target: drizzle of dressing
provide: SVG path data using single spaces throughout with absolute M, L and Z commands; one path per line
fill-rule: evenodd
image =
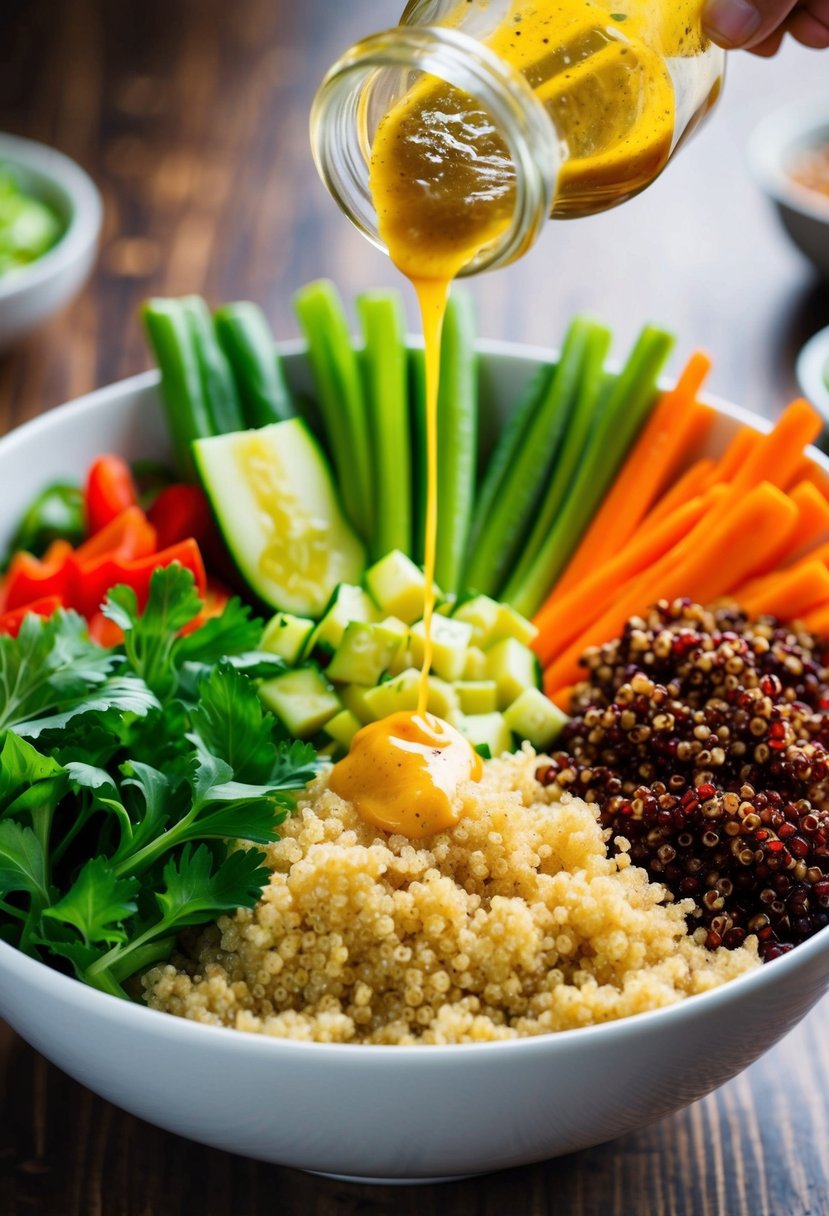
M 463 781 L 479 780 L 482 773 L 482 761 L 466 739 L 452 726 L 430 714 L 401 712 L 362 728 L 354 737 L 349 754 L 334 767 L 329 784 L 335 793 L 354 803 L 363 818 L 383 831 L 402 834 L 412 839 L 422 838 L 450 828 L 459 820 L 459 808 L 455 793 Z

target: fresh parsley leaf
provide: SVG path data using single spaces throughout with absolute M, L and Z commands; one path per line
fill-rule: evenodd
M 135 898 L 139 885 L 137 878 L 118 878 L 103 857 L 97 857 L 88 861 L 82 868 L 69 892 L 58 902 L 44 911 L 43 915 L 73 926 L 80 933 L 86 945 L 124 943 L 128 937 L 122 923 L 138 910 Z
M 191 711 L 192 726 L 205 750 L 229 763 L 237 779 L 255 784 L 266 781 L 273 770 L 277 755 L 274 741 L 275 717 L 264 707 L 253 682 L 224 664 L 217 667 L 200 683 L 198 701 Z
M 233 657 L 239 657 L 258 650 L 263 632 L 263 623 L 260 619 L 253 617 L 249 606 L 243 604 L 239 598 L 230 599 L 219 616 L 209 619 L 197 629 L 181 638 L 178 644 L 176 655 L 177 662 L 213 665 Z
M 32 613 L 26 616 L 17 637 L 0 636 L 0 731 L 35 719 L 45 712 L 54 713 L 68 703 L 72 705 L 83 699 L 93 689 L 100 689 L 107 684 L 112 670 L 123 664 L 123 659 L 89 641 L 85 619 L 74 613 L 59 611 L 47 619 Z
M 157 698 L 144 682 L 128 675 L 111 678 L 96 688 L 94 692 L 86 692 L 57 703 L 51 712 L 39 717 L 30 718 L 14 723 L 11 729 L 29 738 L 37 738 L 42 732 L 59 730 L 79 715 L 110 715 L 115 711 L 119 716 L 128 713 L 142 716 L 159 705 Z
M 55 803 L 65 787 L 66 775 L 63 766 L 49 756 L 42 755 L 30 744 L 8 730 L 2 738 L 0 750 L 0 816 L 5 814 L 16 815 L 44 802 Z
M 148 600 L 143 613 L 139 611 L 136 593 L 128 586 L 117 586 L 110 591 L 102 611 L 125 632 L 124 648 L 131 667 L 163 702 L 176 690 L 177 678 L 172 656 L 180 630 L 198 615 L 202 607 L 192 573 L 177 563 L 155 570 L 151 578 Z
M 271 873 L 261 865 L 265 855 L 255 850 L 240 850 L 230 854 L 214 872 L 212 855 L 206 845 L 200 845 L 194 850 L 187 845 L 179 857 L 171 859 L 164 867 L 163 876 L 166 888 L 156 896 L 166 930 L 203 923 L 207 918 L 242 907 L 254 907 Z

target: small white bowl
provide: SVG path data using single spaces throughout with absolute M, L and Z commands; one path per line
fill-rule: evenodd
M 659 1010 L 602 1025 L 512 1041 L 452 1046 L 364 1046 L 287 1041 L 194 1023 L 98 992 L 0 943 L 0 1014 L 34 1047 L 82 1084 L 135 1115 L 200 1143 L 282 1165 L 363 1181 L 419 1182 L 510 1168 L 588 1147 L 619 1136 L 678 1110 L 733 1077 L 787 1033 L 829 988 L 829 927 L 785 956 L 713 990 Z M 82 477 L 90 460 L 104 450 L 132 459 L 171 459 L 155 371 L 104 389 L 36 419 L 0 439 L 0 548 L 8 543 L 18 515 L 31 496 L 52 480 Z M 482 424 L 487 431 L 507 413 L 550 352 L 526 347 L 481 343 Z M 735 406 L 712 401 L 718 414 L 706 447 L 717 456 L 745 423 L 767 432 L 769 422 Z M 283 348 L 289 381 L 296 392 L 310 393 L 312 384 L 302 347 Z M 813 451 L 814 461 L 829 472 L 829 458 Z
M 804 396 L 822 413 L 829 425 L 829 326 L 815 334 L 803 347 L 798 357 L 796 365 L 796 374 L 799 386 Z
M 89 176 L 72 160 L 48 146 L 12 135 L 0 134 L 0 165 L 10 165 L 26 190 L 55 209 L 64 224 L 64 232 L 53 248 L 27 266 L 0 276 L 0 349 L 25 336 L 68 301 L 85 282 L 95 261 L 103 214 L 101 198 Z
M 754 131 L 749 142 L 749 163 L 756 181 L 775 204 L 782 223 L 792 240 L 825 277 L 829 279 L 829 198 L 794 181 L 789 172 L 794 157 L 800 152 L 829 141 L 829 99 L 792 103 L 768 116 Z

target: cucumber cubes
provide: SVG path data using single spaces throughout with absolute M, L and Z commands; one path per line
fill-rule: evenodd
M 424 639 L 423 611 L 425 583 L 422 571 L 408 558 L 394 550 L 366 571 L 362 585 L 344 582 L 334 589 L 318 622 L 286 612 L 277 613 L 265 630 L 261 647 L 281 656 L 292 670 L 261 685 L 261 695 L 291 733 L 307 739 L 323 731 L 335 755 L 346 750 L 359 727 L 399 711 L 417 708 Z M 428 711 L 452 723 L 486 754 L 500 755 L 525 738 L 541 751 L 552 745 L 567 719 L 539 690 L 539 664 L 529 645 L 534 636 L 534 626 L 508 606 L 482 595 L 456 605 L 444 600 L 433 620 L 433 661 L 428 683 Z

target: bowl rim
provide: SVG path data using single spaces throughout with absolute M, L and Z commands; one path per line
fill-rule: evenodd
M 536 1035 L 477 1043 L 388 1045 L 355 1043 L 324 1043 L 276 1037 L 198 1022 L 110 995 L 49 967 L 0 939 L 0 974 L 34 983 L 42 989 L 51 989 L 81 1012 L 98 1013 L 108 1007 L 110 1019 L 130 1028 L 153 1027 L 156 1034 L 166 1025 L 165 1033 L 181 1044 L 206 1033 L 214 1035 L 214 1042 L 224 1041 L 232 1051 L 277 1058 L 282 1052 L 309 1054 L 327 1062 L 365 1061 L 372 1068 L 383 1060 L 409 1066 L 428 1057 L 464 1055 L 468 1059 L 497 1052 L 560 1052 L 577 1045 L 587 1048 L 595 1038 L 616 1040 L 619 1044 L 658 1025 L 680 1026 L 704 1007 L 714 1013 L 734 1000 L 779 981 L 784 984 L 787 973 L 805 967 L 829 948 L 829 925 L 784 955 L 733 978 L 712 989 L 682 998 L 670 1005 L 602 1023 Z M 57 416 L 70 420 L 109 406 L 121 398 L 159 387 L 159 371 L 150 370 L 95 390 L 26 421 L 0 437 L 0 455 L 49 429 Z M 479 340 L 475 347 L 481 355 L 521 362 L 554 360 L 555 349 L 503 341 Z M 772 428 L 771 420 L 713 394 L 700 399 L 724 415 L 766 433 Z M 278 343 L 279 354 L 288 359 L 303 355 L 307 348 L 302 338 Z M 829 458 L 812 447 L 807 451 L 829 470 Z M 660 385 L 670 387 L 672 380 L 664 377 Z M 416 336 L 408 341 L 420 344 Z
M 0 304 L 59 275 L 68 267 L 82 259 L 98 241 L 103 223 L 103 203 L 100 193 L 89 175 L 76 162 L 60 151 L 43 143 L 3 132 L 0 136 L 0 161 L 53 185 L 66 197 L 69 213 L 65 229 L 53 247 L 27 265 L 0 277 Z
M 825 378 L 829 373 L 829 325 L 815 333 L 805 344 L 797 356 L 796 365 L 796 376 L 800 387 L 804 394 L 821 413 L 829 421 L 829 384 Z
M 747 149 L 749 166 L 756 181 L 775 201 L 829 227 L 829 198 L 825 205 L 821 205 L 817 192 L 796 183 L 785 169 L 785 161 L 791 153 L 807 146 L 821 131 L 829 141 L 829 99 L 813 97 L 788 102 L 765 116 L 755 127 L 749 138 Z

